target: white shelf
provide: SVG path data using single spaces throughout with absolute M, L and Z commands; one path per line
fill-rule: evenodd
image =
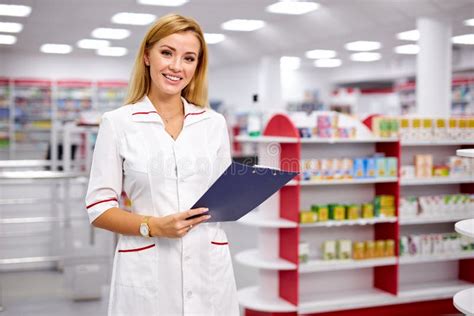
M 470 288 L 474 284 L 459 280 L 449 280 L 447 281 L 425 282 L 420 282 L 420 283 L 400 285 L 399 290 L 398 298 L 400 299 L 400 303 L 420 301 L 427 300 L 433 300 L 451 298 L 459 291 Z
M 397 217 L 388 217 L 386 218 L 363 218 L 355 220 L 343 220 L 339 221 L 333 220 L 311 223 L 301 223 L 300 226 L 301 228 L 318 227 L 338 227 L 343 226 L 366 225 L 371 225 L 379 223 L 393 223 L 397 221 Z
M 249 249 L 251 250 L 246 250 L 236 254 L 235 257 L 236 261 L 244 265 L 249 266 L 260 269 L 273 270 L 297 270 L 297 265 L 286 260 L 280 258 L 270 259 L 265 259 L 260 256 L 258 250 L 254 249 Z
M 465 219 L 467 220 L 463 220 L 455 224 L 455 228 L 456 232 L 469 237 L 474 238 L 474 219 Z
M 474 258 L 474 251 L 466 251 L 457 253 L 432 255 L 414 256 L 403 256 L 399 258 L 399 265 L 406 264 L 413 264 L 431 262 L 447 261 L 463 259 L 469 259 Z
M 262 143 L 298 143 L 298 138 L 292 137 L 287 137 L 265 136 L 259 136 L 253 137 L 245 135 L 239 135 L 235 137 L 235 140 L 239 142 Z
M 402 225 L 426 224 L 436 223 L 455 222 L 457 221 L 474 217 L 474 213 L 464 213 L 460 212 L 460 214 L 457 214 L 449 216 L 433 216 L 429 217 L 425 216 L 411 217 L 405 217 L 399 216 L 399 224 Z
M 464 314 L 469 315 L 474 315 L 474 288 L 470 288 L 470 289 L 463 290 L 457 293 L 456 294 L 453 299 L 454 306 L 460 311 Z
M 458 149 L 456 152 L 456 153 L 458 156 L 465 157 L 474 158 L 474 148 L 470 149 Z M 472 144 L 474 144 L 473 142 Z
M 394 304 L 396 297 L 386 292 L 374 288 L 372 289 L 363 289 L 355 291 L 341 291 L 336 293 L 330 292 L 315 296 L 301 297 L 298 309 L 298 314 L 305 314 L 343 310 Z
M 407 140 L 405 141 L 401 141 L 401 146 L 442 146 L 469 145 L 473 145 L 474 141 L 453 140 L 442 140 L 422 141 Z
M 273 219 L 263 218 L 258 213 L 252 212 L 240 219 L 238 222 L 246 225 L 259 227 L 264 228 L 296 228 L 298 225 L 298 223 L 288 220 L 280 218 Z
M 264 297 L 259 293 L 259 289 L 255 286 L 256 287 L 249 287 L 238 290 L 238 298 L 240 305 L 246 308 L 258 311 L 271 312 L 277 313 L 280 312 L 296 312 L 297 308 L 293 305 L 286 301 L 280 298 L 268 298 Z
M 443 177 L 421 178 L 406 179 L 402 178 L 400 184 L 401 186 L 422 185 L 428 185 L 447 184 L 451 184 L 470 183 L 474 182 L 474 177 L 472 176 L 470 177 Z
M 337 185 L 341 185 L 362 184 L 385 183 L 397 182 L 399 178 L 395 177 L 388 177 L 384 178 L 371 178 L 357 179 L 323 180 L 314 181 L 312 180 L 304 180 L 298 182 L 302 186 L 318 186 Z M 294 182 L 297 184 L 297 181 Z
M 374 138 L 352 139 L 341 139 L 331 138 L 327 139 L 321 138 L 301 138 L 301 143 L 327 144 L 336 144 L 341 143 L 339 144 L 354 143 L 365 143 L 392 142 L 396 142 L 400 139 L 396 138 L 386 138 L 372 137 Z
M 326 271 L 346 270 L 351 269 L 369 268 L 373 267 L 393 265 L 397 264 L 397 257 L 387 257 L 389 258 L 384 258 L 361 260 L 351 260 L 353 259 L 345 260 L 313 260 L 306 263 L 301 263 L 299 266 L 299 273 L 306 273 Z

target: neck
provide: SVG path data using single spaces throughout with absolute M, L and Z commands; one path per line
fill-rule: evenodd
M 172 115 L 180 112 L 184 112 L 182 101 L 180 95 L 167 95 L 158 93 L 156 90 L 151 89 L 151 90 L 147 96 L 150 100 L 159 113 Z

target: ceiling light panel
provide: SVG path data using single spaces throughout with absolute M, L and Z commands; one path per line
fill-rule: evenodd
M 7 45 L 11 45 L 15 44 L 17 40 L 16 36 L 10 35 L 8 35 L 0 34 L 0 44 Z
M 105 47 L 97 50 L 97 54 L 101 56 L 105 56 L 116 57 L 124 56 L 126 55 L 128 51 L 126 48 L 122 47 Z
M 306 1 L 296 1 L 280 1 L 266 7 L 266 11 L 273 13 L 279 14 L 300 15 L 305 14 L 315 10 L 319 8 L 319 4 L 314 2 Z
M 291 56 L 284 56 L 280 58 L 280 66 L 282 70 L 295 70 L 299 68 L 301 64 L 301 60 L 299 57 Z
M 0 4 L 0 16 L 5 16 L 26 17 L 30 15 L 31 11 L 31 7 L 23 5 L 18 5 Z
M 83 39 L 79 41 L 78 40 L 77 45 L 78 47 L 84 49 L 97 49 L 110 46 L 110 42 L 106 40 L 87 39 Z
M 397 38 L 401 40 L 416 41 L 418 41 L 420 36 L 420 34 L 418 30 L 411 30 L 409 31 L 401 32 L 397 34 Z
M 176 7 L 181 6 L 188 2 L 188 0 L 137 0 L 137 1 L 139 4 L 148 5 L 163 6 L 172 7 Z
M 70 45 L 62 44 L 51 44 L 47 43 L 49 44 L 43 44 L 40 49 L 40 51 L 44 53 L 55 54 L 68 54 L 72 52 L 72 48 Z
M 380 42 L 372 41 L 354 41 L 356 42 L 352 42 L 345 44 L 345 48 L 350 51 L 371 51 L 376 50 L 381 48 L 382 46 Z
M 350 58 L 352 61 L 365 62 L 369 62 L 376 61 L 381 59 L 381 55 L 380 53 L 372 52 L 360 52 L 362 53 L 357 53 L 351 54 Z
M 468 26 L 474 26 L 474 18 L 470 19 L 468 19 L 464 21 L 464 24 Z
M 225 36 L 224 34 L 216 33 L 204 33 L 204 37 L 207 44 L 216 44 L 225 40 Z
M 254 31 L 261 28 L 265 26 L 265 22 L 261 20 L 254 20 L 238 19 L 234 19 L 223 23 L 221 26 L 224 30 L 237 31 Z
M 103 39 L 112 39 L 119 40 L 124 39 L 130 36 L 130 31 L 126 29 L 106 28 L 98 28 L 94 30 L 93 30 L 91 34 L 92 37 Z
M 339 59 L 319 59 L 314 61 L 314 66 L 320 68 L 333 68 L 338 67 L 342 65 L 342 61 Z
M 455 44 L 474 45 L 474 34 L 463 34 L 465 35 L 460 35 L 452 37 L 452 42 Z
M 317 49 L 315 50 L 307 51 L 305 54 L 306 57 L 312 59 L 328 59 L 336 57 L 337 54 L 336 51 L 332 50 L 327 50 Z
M 22 31 L 23 27 L 23 25 L 19 23 L 9 22 L 0 22 L 0 32 L 9 33 L 18 33 Z
M 112 22 L 117 24 L 138 25 L 147 25 L 153 22 L 156 18 L 156 16 L 152 14 L 138 13 L 122 12 L 116 14 L 111 18 Z
M 396 46 L 394 50 L 396 54 L 402 54 L 415 55 L 419 53 L 419 46 L 414 44 L 407 44 L 409 45 L 404 45 Z

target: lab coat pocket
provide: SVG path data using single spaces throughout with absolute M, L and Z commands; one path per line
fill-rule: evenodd
M 121 236 L 118 247 L 116 274 L 116 279 L 117 285 L 139 288 L 157 288 L 159 280 L 157 280 L 158 273 L 157 269 L 159 252 L 158 245 L 155 239 L 150 239 L 134 236 Z

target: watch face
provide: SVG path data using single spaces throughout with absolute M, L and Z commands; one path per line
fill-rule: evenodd
M 149 230 L 146 224 L 141 224 L 140 227 L 140 232 L 142 236 L 147 237 L 149 236 Z

